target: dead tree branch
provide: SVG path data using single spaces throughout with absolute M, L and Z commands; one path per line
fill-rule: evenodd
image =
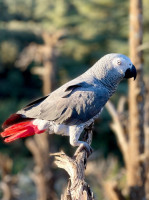
M 123 153 L 125 161 L 127 164 L 128 147 L 128 143 L 126 138 L 124 129 L 122 124 L 118 113 L 116 109 L 113 104 L 109 101 L 108 102 L 106 105 L 106 107 L 111 116 L 113 120 L 112 125 L 111 123 L 111 127 L 115 134 L 117 138 L 120 148 Z M 123 104 L 123 101 L 122 102 Z
M 80 150 L 79 146 L 74 155 L 73 158 L 68 157 L 64 152 L 60 152 L 52 154 L 50 154 L 55 156 L 55 163 L 59 168 L 63 168 L 69 174 L 70 178 L 66 189 L 64 193 L 61 197 L 61 200 L 93 200 L 93 194 L 90 189 L 89 185 L 85 182 L 85 171 L 87 164 L 87 158 L 88 160 L 87 153 L 87 152 L 84 148 L 82 151 L 78 151 Z M 90 146 L 92 139 L 92 127 L 90 127 L 90 128 L 86 130 L 85 136 L 87 136 L 85 140 Z
M 124 107 L 126 102 L 126 98 L 122 97 L 122 99 L 121 97 L 118 104 L 118 108 L 116 109 L 113 104 L 109 101 L 108 102 L 106 105 L 106 107 L 108 111 L 111 116 L 113 121 L 111 125 L 112 130 L 113 130 L 115 135 L 116 135 L 118 143 L 123 155 L 126 167 L 127 168 L 129 161 L 129 159 L 128 154 L 129 156 L 128 149 L 129 148 L 128 145 L 129 145 L 128 141 L 126 137 L 126 132 L 123 123 L 121 119 L 120 114 L 124 112 Z M 106 183 L 105 181 L 104 188 L 107 195 L 110 200 L 123 200 L 125 199 L 121 192 L 121 191 L 118 187 L 118 185 L 116 181 L 107 181 Z

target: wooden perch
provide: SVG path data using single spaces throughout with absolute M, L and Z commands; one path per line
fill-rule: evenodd
M 79 151 L 80 148 L 78 147 L 73 157 L 73 158 L 68 157 L 64 152 L 60 152 L 52 154 L 49 155 L 55 155 L 55 163 L 59 168 L 63 168 L 69 174 L 70 178 L 66 189 L 64 193 L 61 197 L 61 200 L 94 200 L 93 195 L 93 194 L 90 189 L 89 185 L 85 182 L 85 171 L 87 163 L 87 159 L 88 159 L 86 150 L 84 149 L 81 151 Z M 85 140 L 90 146 L 92 139 L 92 126 L 87 129 L 86 128 L 85 134 L 86 138 Z

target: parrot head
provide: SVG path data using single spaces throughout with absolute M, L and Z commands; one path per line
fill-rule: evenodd
M 114 92 L 120 82 L 123 78 L 134 78 L 135 81 L 137 74 L 137 72 L 135 67 L 129 58 L 122 54 L 112 53 L 104 56 L 99 60 L 95 64 L 91 69 L 91 72 L 96 79 L 97 80 L 110 89 L 110 88 L 113 89 Z
M 137 72 L 135 66 L 133 65 L 131 61 L 127 56 L 120 54 L 115 54 L 115 57 L 113 54 L 113 59 L 111 60 L 112 64 L 112 66 L 116 72 L 118 72 L 119 75 L 123 77 L 121 78 L 134 78 L 135 81 L 137 74 Z

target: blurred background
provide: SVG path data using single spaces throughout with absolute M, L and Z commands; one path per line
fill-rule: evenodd
M 124 54 L 129 56 L 129 1 L 117 0 L 58 0 L 12 0 L 0 0 L 0 126 L 8 116 L 27 104 L 32 100 L 47 94 L 61 85 L 82 73 L 95 63 L 99 58 L 108 53 L 115 52 Z M 50 136 L 44 134 L 33 137 L 16 141 L 10 144 L 5 144 L 0 138 L 0 199 L 7 200 L 17 199 L 20 200 L 54 200 L 59 199 L 62 192 L 66 185 L 68 177 L 64 171 L 56 168 L 53 164 L 53 160 L 48 155 L 49 152 L 56 152 L 62 149 L 70 156 L 74 153 L 74 148 L 70 146 L 68 138 L 54 135 Z M 114 184 L 118 184 L 122 190 L 124 196 L 128 195 L 126 184 L 126 175 L 124 165 L 125 163 L 114 133 L 110 127 L 112 120 L 111 116 L 105 108 L 100 118 L 96 121 L 92 145 L 94 153 L 89 160 L 86 172 L 87 180 L 91 187 L 97 199 L 111 199 L 113 198 L 105 195 L 105 187 L 110 191 L 109 180 Z M 146 46 L 145 47 L 143 56 L 144 60 L 144 78 L 148 81 L 149 73 L 149 58 L 148 54 L 149 30 L 149 15 L 148 17 L 149 4 L 148 0 L 143 0 L 143 42 Z M 121 95 L 125 103 L 128 92 L 128 85 L 125 79 L 120 85 L 117 92 L 111 99 L 113 105 L 118 106 Z M 126 102 L 125 110 L 120 121 L 126 122 L 123 126 L 125 127 L 128 116 L 128 106 Z

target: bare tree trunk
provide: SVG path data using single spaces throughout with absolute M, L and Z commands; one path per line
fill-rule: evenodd
M 47 132 L 43 134 L 34 136 L 34 139 L 27 139 L 26 144 L 29 149 L 32 153 L 33 154 L 36 165 L 32 174 L 32 178 L 34 181 L 37 187 L 38 200 L 56 200 L 57 196 L 54 189 L 54 174 L 53 174 L 50 166 L 51 164 L 49 159 L 50 145 L 51 141 L 50 140 L 50 136 Z M 39 67 L 35 68 L 35 73 L 37 72 L 41 77 L 43 81 L 43 95 L 47 95 L 54 89 L 55 75 L 56 70 L 55 69 L 55 47 L 56 43 L 52 44 L 51 43 L 52 41 L 52 37 L 46 33 L 43 33 L 43 37 L 44 39 L 45 45 L 39 46 L 38 48 L 38 52 L 42 55 L 43 67 L 41 71 L 41 67 Z M 56 42 L 58 41 L 58 37 L 55 41 Z
M 145 110 L 144 120 L 145 136 L 145 150 L 144 154 L 145 168 L 146 166 L 145 172 L 146 180 L 145 185 L 146 199 L 149 200 L 149 87 L 148 83 L 149 81 L 149 77 L 145 82 L 146 89 L 145 104 L 144 110 Z
M 33 61 L 36 61 L 42 63 L 42 68 L 41 66 L 37 66 L 32 69 L 32 73 L 36 74 L 40 76 L 43 82 L 43 95 L 48 95 L 55 87 L 55 79 L 56 75 L 55 63 L 57 52 L 56 53 L 56 48 L 57 44 L 59 44 L 61 36 L 65 34 L 65 32 L 63 31 L 57 31 L 57 32 L 50 34 L 46 32 L 42 32 L 42 38 L 45 44 L 41 45 L 33 43 L 32 43 L 22 51 L 19 58 L 16 63 L 16 66 L 20 67 L 22 70 L 27 68 L 29 64 Z M 53 177 L 54 177 L 53 173 L 51 171 L 48 153 L 50 152 L 50 148 L 52 143 L 54 142 L 51 142 L 51 136 L 49 140 L 49 134 L 45 133 L 43 134 L 34 136 L 34 139 L 30 139 L 30 138 L 26 140 L 26 144 L 29 149 L 32 153 L 33 154 L 36 165 L 34 169 L 34 173 L 32 175 L 34 181 L 38 189 L 38 200 L 56 200 L 56 195 L 54 191 L 54 181 Z
M 50 135 L 46 132 L 39 135 L 35 135 L 33 140 L 30 138 L 26 140 L 26 144 L 28 148 L 32 153 L 36 164 L 34 170 L 34 171 L 32 174 L 32 178 L 34 181 L 37 187 L 38 200 L 56 200 L 58 199 L 54 189 L 54 175 L 52 172 L 50 165 L 51 165 L 49 157 L 50 147 Z M 52 88 L 52 82 L 50 78 L 50 74 L 51 70 L 49 69 L 46 70 L 47 74 L 44 76 L 43 81 L 44 79 L 43 86 L 46 96 L 50 91 L 47 90 Z M 49 65 L 48 64 L 43 67 L 45 68 L 49 67 Z
M 142 28 L 142 0 L 130 0 L 130 57 L 133 63 L 136 67 L 138 73 L 136 81 L 130 80 L 129 83 L 129 162 L 127 166 L 127 178 L 128 186 L 130 189 L 130 199 L 135 200 L 141 200 L 145 199 L 145 192 L 144 188 L 145 176 L 145 171 L 144 164 L 140 162 L 140 155 L 144 153 L 144 114 L 143 110 L 144 106 L 144 93 L 143 70 L 143 66 L 142 62 L 143 60 L 142 55 L 142 51 L 138 51 L 138 47 L 142 44 L 142 39 L 143 35 Z
M 143 34 L 142 29 L 142 0 L 130 0 L 130 57 L 133 63 L 137 69 L 137 78 L 135 81 L 131 80 L 129 82 L 129 119 L 127 121 L 127 125 L 124 125 L 121 119 L 120 115 L 121 113 L 117 110 L 114 107 L 110 102 L 107 104 L 107 108 L 113 119 L 113 122 L 111 126 L 117 137 L 119 145 L 123 155 L 125 163 L 126 168 L 127 182 L 127 187 L 129 191 L 129 200 L 142 200 L 149 199 L 149 171 L 148 173 L 149 165 L 149 118 L 147 122 L 147 119 L 148 114 L 143 112 L 147 112 L 148 108 L 149 108 L 147 103 L 146 104 L 146 108 L 144 111 L 144 95 L 145 93 L 143 77 L 143 63 L 142 52 L 140 48 L 142 41 Z M 144 124 L 144 116 L 145 114 L 146 120 Z M 146 97 L 146 102 L 147 100 L 148 97 Z

